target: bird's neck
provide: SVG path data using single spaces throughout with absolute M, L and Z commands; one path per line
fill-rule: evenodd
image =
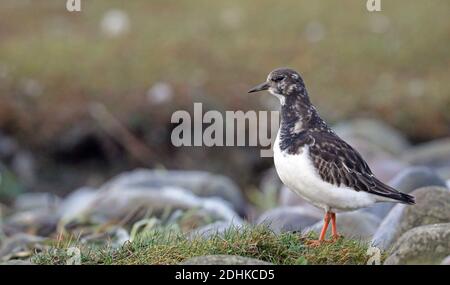
M 305 89 L 304 93 L 294 94 L 286 96 L 285 101 L 281 108 L 281 117 L 280 134 L 285 137 L 287 136 L 290 137 L 295 136 L 304 131 L 312 129 L 324 129 L 328 128 L 326 124 L 320 117 L 316 109 L 311 103 Z

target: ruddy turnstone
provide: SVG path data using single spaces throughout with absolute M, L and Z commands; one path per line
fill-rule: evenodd
M 274 155 L 274 162 L 278 175 L 283 183 L 291 190 L 309 202 L 325 211 L 324 223 L 318 241 L 314 244 L 320 244 L 324 239 L 330 220 L 332 224 L 332 236 L 335 241 L 339 236 L 336 226 L 336 212 L 350 211 L 370 206 L 378 202 L 396 202 L 408 204 L 415 204 L 414 197 L 400 192 L 385 184 L 375 177 L 368 165 L 357 151 L 337 135 L 325 122 L 319 115 L 316 109 L 311 103 L 303 80 L 299 73 L 291 69 L 282 68 L 271 71 L 265 82 L 251 89 L 249 93 L 265 90 L 278 97 L 281 103 L 281 124 L 273 147 Z

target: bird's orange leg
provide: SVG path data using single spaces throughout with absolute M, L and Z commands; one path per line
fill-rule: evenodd
M 324 223 L 318 240 L 312 240 L 308 242 L 308 245 L 313 246 L 318 246 L 324 242 L 325 241 L 325 237 L 328 227 L 331 217 L 331 213 L 327 212 L 326 213 L 324 217 Z
M 339 235 L 337 231 L 336 220 L 336 214 L 334 213 L 330 213 L 331 218 L 332 230 L 332 236 L 333 240 L 336 240 L 340 238 L 342 236 L 340 235 Z
M 325 237 L 327 231 L 331 216 L 329 212 L 325 213 L 324 222 L 319 239 L 319 243 L 320 242 L 324 241 Z

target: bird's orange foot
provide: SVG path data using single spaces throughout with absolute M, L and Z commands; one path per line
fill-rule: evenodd
M 327 240 L 323 239 L 325 240 L 308 240 L 304 243 L 308 246 L 311 247 L 316 247 L 320 246 L 324 244 L 329 244 L 334 242 L 334 239 Z
M 336 234 L 332 236 L 332 241 L 335 242 L 343 238 L 343 236 L 339 234 Z
M 318 247 L 324 243 L 324 240 L 308 240 L 304 243 L 309 247 Z

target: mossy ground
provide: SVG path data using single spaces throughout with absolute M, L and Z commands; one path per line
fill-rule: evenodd
M 315 237 L 311 234 L 307 236 L 301 236 L 295 233 L 288 233 L 276 234 L 266 227 L 261 226 L 236 229 L 231 229 L 222 235 L 214 235 L 208 238 L 194 237 L 189 237 L 182 233 L 171 230 L 158 229 L 140 235 L 135 241 L 127 243 L 119 249 L 113 249 L 107 246 L 100 247 L 81 245 L 71 239 L 67 239 L 54 243 L 51 249 L 37 254 L 31 259 L 38 264 L 65 264 L 68 258 L 67 249 L 76 246 L 81 250 L 81 264 L 123 265 L 128 264 L 177 264 L 195 256 L 220 254 L 237 255 L 259 259 L 276 264 L 293 265 L 316 264 L 365 264 L 369 258 L 367 251 L 368 245 L 362 242 L 343 238 L 334 243 L 326 243 L 318 247 L 311 247 L 305 244 L 307 240 Z

